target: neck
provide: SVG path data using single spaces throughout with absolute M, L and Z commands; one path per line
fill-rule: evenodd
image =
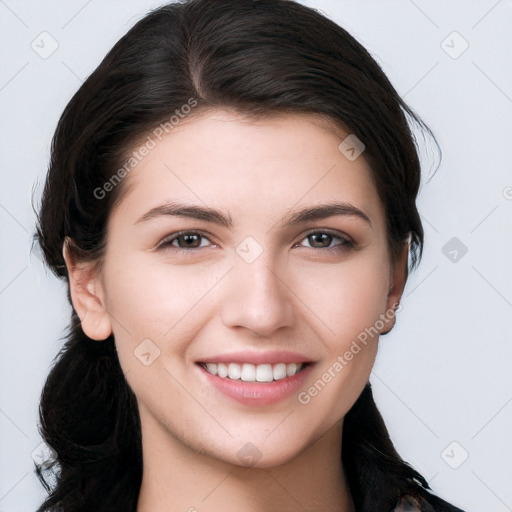
M 353 508 L 341 461 L 342 420 L 336 424 L 292 460 L 282 465 L 262 468 L 233 465 L 203 453 L 196 452 L 176 439 L 154 419 L 141 419 L 143 437 L 143 477 L 136 512 L 153 512 L 160 509 L 169 512 L 240 512 L 280 512 L 284 510 L 307 510 L 311 512 L 350 512 Z

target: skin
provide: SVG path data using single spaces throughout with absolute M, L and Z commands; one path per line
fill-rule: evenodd
M 386 217 L 364 155 L 351 162 L 337 148 L 347 135 L 306 114 L 281 115 L 259 122 L 220 109 L 184 121 L 162 140 L 125 179 L 126 194 L 109 218 L 106 252 L 100 265 L 75 261 L 64 246 L 73 304 L 90 339 L 103 340 L 113 332 L 121 366 L 138 401 L 143 435 L 143 478 L 137 511 L 226 511 L 269 512 L 286 510 L 351 511 L 353 506 L 340 461 L 343 419 L 368 380 L 377 353 L 378 335 L 374 336 L 328 384 L 306 404 L 299 403 L 297 393 L 308 390 L 366 328 L 373 326 L 399 300 L 406 280 L 407 246 L 392 264 L 386 237 Z M 249 406 L 238 402 L 213 388 L 194 362 L 211 356 L 245 349 L 298 351 L 316 363 L 298 392 L 270 406 Z M 216 208 L 233 218 L 233 229 L 202 220 L 163 215 L 138 223 L 143 214 L 169 200 Z M 338 215 L 293 226 L 282 226 L 283 219 L 292 211 L 334 200 L 349 203 L 366 214 L 372 224 L 354 215 Z M 235 250 L 250 235 L 263 252 L 249 264 Z M 172 241 L 170 235 L 182 230 L 202 233 L 192 250 L 182 238 Z M 251 442 L 259 452 L 251 463 L 239 458 L 238 451 Z M 147 366 L 136 355 L 143 339 L 145 350 L 154 360 Z M 334 231 L 336 236 L 324 240 L 307 236 L 313 228 L 317 232 Z M 395 317 L 380 323 L 381 333 L 391 330 Z M 156 248 L 167 236 L 168 248 Z M 354 243 L 355 247 L 342 243 L 344 238 Z

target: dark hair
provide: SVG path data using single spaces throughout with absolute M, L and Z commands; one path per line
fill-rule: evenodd
M 61 246 L 68 237 L 76 257 L 100 262 L 105 247 L 107 219 L 127 189 L 121 179 L 129 170 L 123 164 L 130 156 L 130 151 L 159 126 L 172 129 L 172 117 L 193 105 L 191 116 L 211 108 L 227 108 L 257 118 L 284 113 L 308 113 L 323 116 L 364 142 L 366 157 L 386 212 L 390 253 L 394 258 L 410 236 L 411 269 L 420 261 L 423 244 L 423 229 L 415 203 L 420 183 L 420 165 L 411 122 L 434 137 L 426 125 L 401 99 L 377 63 L 357 41 L 342 28 L 314 10 L 290 0 L 190 0 L 170 4 L 152 11 L 121 38 L 73 97 L 62 114 L 53 139 L 50 165 L 38 218 L 37 237 L 48 265 L 60 277 L 69 280 Z M 54 511 L 135 511 L 142 478 L 141 428 L 135 396 L 127 383 L 119 363 L 112 335 L 100 344 L 85 336 L 76 312 L 72 311 L 69 335 L 48 376 L 40 401 L 40 432 L 47 444 L 57 452 L 53 464 L 35 467 L 49 495 L 37 512 Z M 426 480 L 399 457 L 393 446 L 368 384 L 344 420 L 342 459 L 357 512 L 390 511 L 402 495 L 416 496 L 424 511 L 459 511 L 430 493 Z M 48 484 L 48 472 L 57 479 L 55 485 Z

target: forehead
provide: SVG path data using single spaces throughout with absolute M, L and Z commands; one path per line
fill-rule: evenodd
M 150 151 L 124 179 L 125 193 L 117 209 L 124 216 L 132 217 L 143 215 L 146 210 L 166 201 L 181 200 L 262 216 L 266 213 L 278 214 L 287 211 L 295 205 L 311 204 L 328 199 L 339 199 L 353 203 L 373 216 L 381 216 L 383 212 L 369 167 L 363 156 L 350 161 L 339 149 L 339 145 L 349 134 L 320 116 L 308 114 L 284 114 L 256 120 L 230 111 L 214 110 L 186 119 L 160 140 L 155 140 Z

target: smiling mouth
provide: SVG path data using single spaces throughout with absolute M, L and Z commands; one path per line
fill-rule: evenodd
M 246 382 L 258 382 L 265 383 L 282 380 L 291 377 L 304 370 L 311 363 L 284 363 L 270 364 L 234 363 L 222 363 L 200 362 L 198 364 L 204 368 L 209 373 L 225 379 L 234 380 L 238 380 Z

